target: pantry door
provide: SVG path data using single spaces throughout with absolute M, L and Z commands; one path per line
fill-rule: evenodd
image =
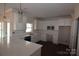
M 61 44 L 69 45 L 70 41 L 70 37 L 71 33 L 70 35 L 71 31 L 71 27 L 69 26 L 59 26 L 59 32 L 58 39 L 58 43 Z

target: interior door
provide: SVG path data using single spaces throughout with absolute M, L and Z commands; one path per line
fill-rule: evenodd
M 61 44 L 69 45 L 70 41 L 70 39 L 71 27 L 69 26 L 59 26 L 59 34 L 58 39 L 58 43 Z

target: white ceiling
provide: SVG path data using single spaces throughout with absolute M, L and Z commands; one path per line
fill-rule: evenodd
M 69 15 L 73 12 L 73 7 L 74 9 L 75 4 L 71 3 L 73 4 L 69 3 L 22 3 L 22 7 L 23 11 L 27 13 L 27 15 L 35 17 L 54 17 L 58 16 Z M 14 3 L 9 3 L 11 4 L 7 4 L 6 8 L 10 8 L 8 7 L 13 8 L 19 8 L 19 4 L 17 3 L 18 4 Z M 3 4 L 0 4 L 0 10 L 2 10 L 2 8 Z

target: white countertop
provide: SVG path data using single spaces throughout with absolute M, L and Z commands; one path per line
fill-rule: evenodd
M 43 46 L 35 43 L 34 43 L 26 41 L 23 39 L 11 39 L 9 40 L 5 41 L 7 40 L 3 40 L 3 44 L 1 41 L 0 44 L 0 55 L 5 56 L 29 56 L 33 54 L 35 52 Z

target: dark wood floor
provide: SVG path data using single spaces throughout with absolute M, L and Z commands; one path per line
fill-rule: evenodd
M 49 42 L 40 41 L 36 43 L 39 44 L 43 45 L 41 55 L 44 56 L 70 56 L 69 52 L 68 52 L 65 50 L 69 47 L 68 46 L 60 44 L 57 45 L 50 42 Z

